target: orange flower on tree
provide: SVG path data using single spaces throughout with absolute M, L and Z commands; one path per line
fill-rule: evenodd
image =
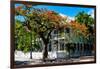
M 85 36 L 88 36 L 88 29 L 85 24 L 81 24 L 75 21 L 71 21 L 70 24 L 71 27 L 73 31 L 74 31 L 78 34 L 81 34 Z

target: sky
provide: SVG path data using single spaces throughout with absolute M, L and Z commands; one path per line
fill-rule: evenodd
M 88 12 L 93 10 L 93 8 L 87 8 L 79 7 L 75 7 L 63 6 L 56 6 L 44 5 L 39 5 L 34 7 L 39 8 L 47 8 L 49 10 L 56 11 L 56 12 L 64 14 L 64 15 L 73 17 L 74 16 L 79 12 L 83 11 L 87 13 L 88 13 Z
M 54 11 L 58 13 L 63 15 L 68 16 L 73 19 L 79 12 L 83 11 L 89 14 L 93 17 L 94 17 L 94 8 L 81 7 L 69 6 L 59 6 L 45 5 L 37 5 L 33 7 L 38 8 L 45 8 L 49 10 Z M 15 4 L 15 8 L 16 7 L 20 5 L 22 4 Z M 24 20 L 20 17 L 16 17 L 19 18 L 22 20 Z

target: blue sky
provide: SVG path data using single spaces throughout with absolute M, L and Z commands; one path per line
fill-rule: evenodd
M 70 6 L 58 6 L 44 5 L 37 5 L 33 7 L 38 8 L 45 8 L 49 10 L 55 11 L 55 12 L 63 14 L 67 16 L 74 17 L 80 12 L 83 11 L 87 13 L 92 13 L 90 12 L 94 10 L 94 8 L 88 8 L 82 7 L 78 7 L 72 6 L 74 7 Z M 16 4 L 15 7 L 20 5 L 22 4 Z M 20 18 L 19 16 L 18 18 Z
M 78 15 L 76 14 L 82 11 L 86 12 L 87 14 L 88 12 L 93 10 L 93 8 L 88 8 L 76 7 L 63 6 L 51 6 L 47 5 L 49 6 L 45 5 L 37 5 L 39 6 L 35 6 L 35 8 L 47 8 L 49 10 L 55 11 L 59 13 L 61 13 L 67 16 L 74 17 L 76 15 Z

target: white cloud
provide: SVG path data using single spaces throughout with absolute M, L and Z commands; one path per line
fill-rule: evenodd
M 61 13 L 58 14 L 63 17 L 67 17 L 67 16 Z
M 75 20 L 75 17 L 67 16 L 61 13 L 58 14 L 61 15 L 63 17 L 67 18 L 67 20 L 65 21 L 70 22 L 71 20 Z
M 92 16 L 94 19 L 94 10 L 92 10 L 87 13 Z
M 75 17 L 71 17 L 69 16 L 67 17 L 71 20 L 75 20 Z

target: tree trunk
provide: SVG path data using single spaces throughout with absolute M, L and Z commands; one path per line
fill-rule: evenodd
M 49 39 L 51 31 L 50 31 L 47 36 L 47 38 L 44 37 L 46 36 L 42 35 L 44 34 L 40 32 L 39 34 L 42 39 L 44 44 L 43 53 L 43 60 L 45 63 L 46 59 L 47 57 L 48 59 L 48 46 L 47 46 L 49 42 Z
M 32 33 L 30 33 L 30 40 L 31 38 L 30 45 L 30 59 L 32 59 Z
M 47 47 L 47 43 L 45 43 L 43 54 L 43 60 L 45 63 L 46 59 L 47 57 L 48 59 L 48 52 Z

